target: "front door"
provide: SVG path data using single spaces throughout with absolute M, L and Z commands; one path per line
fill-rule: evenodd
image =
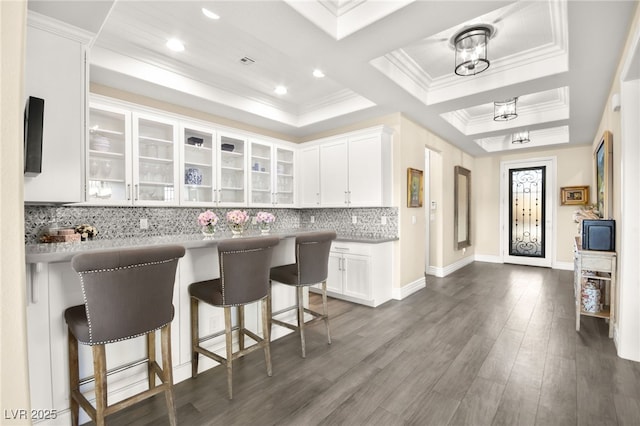
M 502 245 L 504 262 L 536 266 L 550 267 L 552 258 L 550 251 L 551 247 L 553 200 L 553 161 L 549 160 L 513 162 L 503 163 L 503 185 L 503 220 Z

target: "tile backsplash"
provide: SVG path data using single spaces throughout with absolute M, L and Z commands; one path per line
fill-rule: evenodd
M 98 229 L 97 239 L 107 239 L 200 233 L 200 228 L 196 220 L 198 215 L 207 208 L 163 207 L 95 207 L 25 206 L 25 244 L 38 243 L 41 235 L 50 225 L 55 224 L 59 227 L 67 228 L 82 224 L 90 224 Z M 396 237 L 398 228 L 398 208 L 310 209 L 252 209 L 245 209 L 252 217 L 260 210 L 271 211 L 277 218 L 272 230 L 304 227 L 314 229 L 328 228 L 335 229 L 340 235 L 353 235 L 369 237 Z M 222 219 L 229 209 L 210 208 Z M 144 217 L 148 222 L 148 229 L 140 229 L 140 221 Z M 353 224 L 353 216 L 357 218 Z

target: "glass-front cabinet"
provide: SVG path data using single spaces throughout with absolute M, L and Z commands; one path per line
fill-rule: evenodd
M 219 205 L 244 205 L 247 201 L 246 180 L 246 157 L 247 139 L 240 136 L 224 132 L 218 132 L 217 136 L 218 144 L 217 148 L 218 158 L 217 162 L 218 166 L 217 171 L 217 191 L 216 200 Z
M 294 161 L 294 151 L 265 142 L 251 141 L 251 149 L 249 162 L 251 175 L 250 202 L 251 206 L 288 206 L 294 204 L 294 171 L 293 167 Z
M 177 205 L 177 137 L 176 124 L 161 117 L 139 115 L 118 107 L 91 102 L 89 109 L 89 134 L 87 156 L 86 201 L 93 204 L 118 205 Z
M 211 204 L 217 202 L 215 187 L 216 182 L 215 165 L 215 151 L 217 143 L 215 132 L 211 129 L 190 124 L 186 124 L 181 127 L 182 145 L 182 160 L 180 173 L 181 179 L 181 204 L 186 205 Z
M 177 126 L 175 122 L 156 117 L 134 114 L 134 166 L 133 170 L 134 182 L 133 198 L 135 203 L 147 205 L 178 205 L 177 193 L 178 149 Z
M 86 176 L 86 200 L 91 203 L 104 204 L 131 204 L 131 115 L 128 111 L 113 107 L 90 104 Z

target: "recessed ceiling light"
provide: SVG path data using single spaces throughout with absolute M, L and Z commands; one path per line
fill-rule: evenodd
M 319 69 L 315 69 L 313 72 L 313 76 L 317 78 L 321 78 L 325 77 L 325 73 L 321 70 Z
M 216 20 L 220 19 L 220 16 L 215 13 L 211 11 L 206 8 L 202 8 L 202 13 L 207 17 L 211 19 Z
M 169 40 L 168 40 L 166 44 L 167 47 L 173 51 L 178 52 L 185 51 L 185 46 L 180 40 L 173 38 Z
M 283 95 L 287 93 L 287 88 L 283 86 L 279 85 L 281 86 L 276 86 L 274 92 L 279 95 Z

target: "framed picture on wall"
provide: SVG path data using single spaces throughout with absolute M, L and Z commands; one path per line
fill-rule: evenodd
M 575 186 L 571 187 L 561 187 L 561 205 L 585 205 L 589 203 L 589 186 Z
M 601 218 L 607 218 L 611 217 L 612 211 L 612 194 L 613 190 L 612 185 L 612 157 L 613 141 L 611 132 L 605 131 L 594 152 L 594 164 L 596 188 L 596 203 L 597 209 Z
M 422 207 L 423 203 L 423 171 L 411 168 L 407 168 L 407 207 Z

